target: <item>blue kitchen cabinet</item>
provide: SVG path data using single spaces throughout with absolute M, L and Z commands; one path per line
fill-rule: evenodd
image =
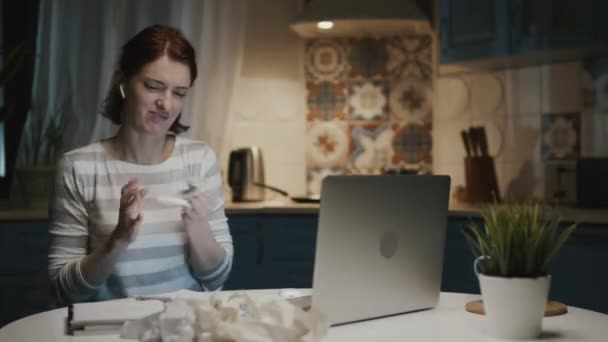
M 441 290 L 447 292 L 474 293 L 480 293 L 479 284 L 472 267 L 475 257 L 469 244 L 463 234 L 463 229 L 470 223 L 481 224 L 482 220 L 479 218 L 471 218 L 455 216 L 449 216 L 448 223 L 446 241 L 444 252 L 444 260 L 443 265 Z
M 608 296 L 605 291 L 608 287 L 608 274 L 605 270 L 608 262 L 608 225 L 584 224 L 577 227 L 573 234 L 556 257 L 551 270 L 552 278 L 550 294 L 550 299 L 561 301 L 569 305 L 580 307 L 601 312 L 608 314 Z
M 312 276 L 316 238 L 317 214 L 268 214 L 246 215 L 235 214 L 229 216 L 229 223 L 234 245 L 235 254 L 232 272 L 224 288 L 228 289 L 308 288 L 312 286 Z
M 440 5 L 441 28 L 440 43 L 440 63 L 448 63 L 486 58 L 490 56 L 498 57 L 508 54 L 510 50 L 508 24 L 508 0 L 441 0 Z
M 24 221 L 10 222 L 0 223 L 0 235 L 2 238 L 0 242 L 0 254 L 5 262 L 0 263 L 0 274 L 3 275 L 27 274 L 40 272 L 40 265 L 46 265 L 48 250 L 48 224 L 44 221 Z
M 12 275 L 10 276 L 4 275 L 0 277 L 0 283 L 2 281 L 0 297 L 1 301 L 0 312 L 0 327 L 8 323 L 27 316 L 44 311 L 49 309 L 48 302 L 48 293 L 44 287 L 45 282 L 44 277 L 41 273 L 23 275 Z
M 34 221 L 5 221 L 0 223 L 0 276 L 0 327 L 15 320 L 47 309 L 47 291 L 46 272 L 48 249 L 48 222 L 41 220 Z
M 318 220 L 317 215 L 308 215 L 289 214 L 285 215 L 271 215 L 264 222 L 264 256 L 265 288 L 311 288 L 313 275 L 317 227 Z
M 597 42 L 598 35 L 595 31 L 595 11 L 599 5 L 598 0 L 583 0 L 579 1 L 563 0 L 510 0 L 510 10 L 511 54 L 519 54 L 529 52 L 590 47 Z
M 593 7 L 593 25 L 594 37 L 600 44 L 604 45 L 608 45 L 608 22 L 606 18 L 608 11 L 608 1 L 602 0 L 595 0 Z
M 258 215 L 251 214 L 249 215 L 232 215 L 228 216 L 228 221 L 233 241 L 234 254 L 232 270 L 226 283 L 223 288 L 227 290 L 250 289 L 258 289 L 262 287 L 263 279 L 261 270 L 263 253 L 261 238 L 262 238 L 262 218 Z
M 505 57 L 526 56 L 540 60 L 547 60 L 548 52 L 557 52 L 561 50 L 579 51 L 583 54 L 608 46 L 608 25 L 604 18 L 608 9 L 608 5 L 605 0 L 583 0 L 579 1 L 563 0 L 440 0 L 440 62 L 444 64 L 478 60 L 485 60 Z

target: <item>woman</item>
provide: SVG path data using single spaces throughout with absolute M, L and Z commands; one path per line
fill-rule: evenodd
M 213 290 L 221 288 L 231 269 L 233 248 L 223 204 L 222 182 L 215 155 L 207 144 L 177 136 L 188 128 L 179 122 L 185 98 L 197 75 L 194 49 L 177 29 L 156 25 L 142 30 L 124 45 L 102 113 L 121 127 L 115 136 L 66 153 L 59 164 L 56 188 L 51 214 L 49 264 L 49 272 L 54 292 L 60 303 L 103 300 L 128 296 L 172 292 L 180 289 Z M 188 199 L 182 205 L 161 199 L 168 196 Z

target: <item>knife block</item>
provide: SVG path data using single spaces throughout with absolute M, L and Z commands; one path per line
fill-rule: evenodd
M 465 169 L 466 201 L 470 203 L 478 203 L 499 201 L 500 199 L 494 159 L 489 156 L 477 156 L 473 157 L 467 156 L 465 159 Z

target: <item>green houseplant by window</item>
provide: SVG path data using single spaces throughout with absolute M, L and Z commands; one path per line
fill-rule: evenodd
M 494 337 L 513 339 L 531 339 L 539 336 L 550 284 L 550 263 L 575 229 L 575 224 L 562 229 L 557 218 L 546 211 L 539 203 L 516 203 L 492 204 L 481 210 L 484 226 L 472 224 L 465 229 L 465 236 L 471 244 L 477 257 L 474 267 L 479 279 L 487 322 L 487 332 Z
M 29 113 L 23 132 L 17 163 L 17 175 L 27 206 L 33 209 L 47 209 L 54 181 L 56 164 L 63 151 L 63 141 L 67 120 L 71 113 L 70 106 L 70 100 L 66 99 L 57 107 L 49 111 L 47 106 L 34 105 Z

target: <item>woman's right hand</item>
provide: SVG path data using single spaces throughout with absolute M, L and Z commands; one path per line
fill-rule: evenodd
M 139 228 L 143 219 L 141 210 L 146 191 L 141 183 L 136 179 L 131 179 L 121 190 L 120 206 L 118 223 L 111 236 L 113 241 L 129 243 L 133 242 L 137 236 Z

